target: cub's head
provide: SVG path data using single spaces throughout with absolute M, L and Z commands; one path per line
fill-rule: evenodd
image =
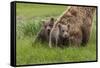
M 50 18 L 49 20 L 45 21 L 43 21 L 43 27 L 45 31 L 45 33 L 46 31 L 48 35 L 49 35 L 54 23 L 54 18 Z
M 70 25 L 68 24 L 58 24 L 59 29 L 60 33 L 60 37 L 65 38 L 63 39 L 68 39 L 69 37 L 69 33 Z

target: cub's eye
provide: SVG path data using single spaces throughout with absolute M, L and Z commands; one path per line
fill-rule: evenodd
M 64 30 L 61 31 L 64 32 Z
M 45 28 L 48 26 L 44 25 Z
M 69 30 L 65 31 L 68 32 L 68 31 Z

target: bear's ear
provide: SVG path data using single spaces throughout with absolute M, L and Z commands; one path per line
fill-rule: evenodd
M 58 23 L 58 28 L 61 29 L 61 25 L 62 24 Z
M 68 30 L 70 28 L 70 24 L 68 24 Z
M 45 21 L 43 20 L 41 21 L 42 25 L 45 25 Z
M 74 17 L 75 16 L 77 15 L 77 11 L 76 10 L 72 10 L 71 13 Z
M 54 18 L 52 17 L 51 16 L 50 21 L 54 22 Z
M 54 24 L 54 18 L 50 18 L 50 24 Z
M 45 22 L 43 19 L 42 21 L 43 25 Z
M 71 17 L 72 15 L 69 11 L 68 13 L 67 11 L 66 16 Z

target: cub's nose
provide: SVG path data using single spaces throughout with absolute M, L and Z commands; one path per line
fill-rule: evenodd
M 50 30 L 50 27 L 45 28 L 48 30 Z
M 48 26 L 47 30 L 48 36 L 50 34 L 50 30 L 51 30 Z
M 69 36 L 65 35 L 65 39 L 66 38 Z
M 66 34 L 65 33 L 64 38 L 68 38 L 69 36 L 70 35 Z
M 49 32 L 50 32 L 50 29 L 46 30 Z

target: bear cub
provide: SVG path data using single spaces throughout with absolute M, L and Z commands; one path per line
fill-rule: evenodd
M 56 45 L 56 48 L 58 46 L 63 47 L 63 45 L 67 45 L 69 40 L 69 35 L 70 37 L 69 32 L 70 25 L 66 24 L 68 25 L 58 23 L 54 28 L 52 32 L 51 33 L 50 39 L 49 42 L 50 40 L 49 44 L 52 45 Z M 51 45 L 50 47 L 52 47 Z
M 42 41 L 47 41 L 48 43 L 49 39 L 49 35 L 54 23 L 54 18 L 50 18 L 49 20 L 45 21 L 43 21 L 43 24 L 41 29 L 38 35 L 38 39 L 40 39 Z

